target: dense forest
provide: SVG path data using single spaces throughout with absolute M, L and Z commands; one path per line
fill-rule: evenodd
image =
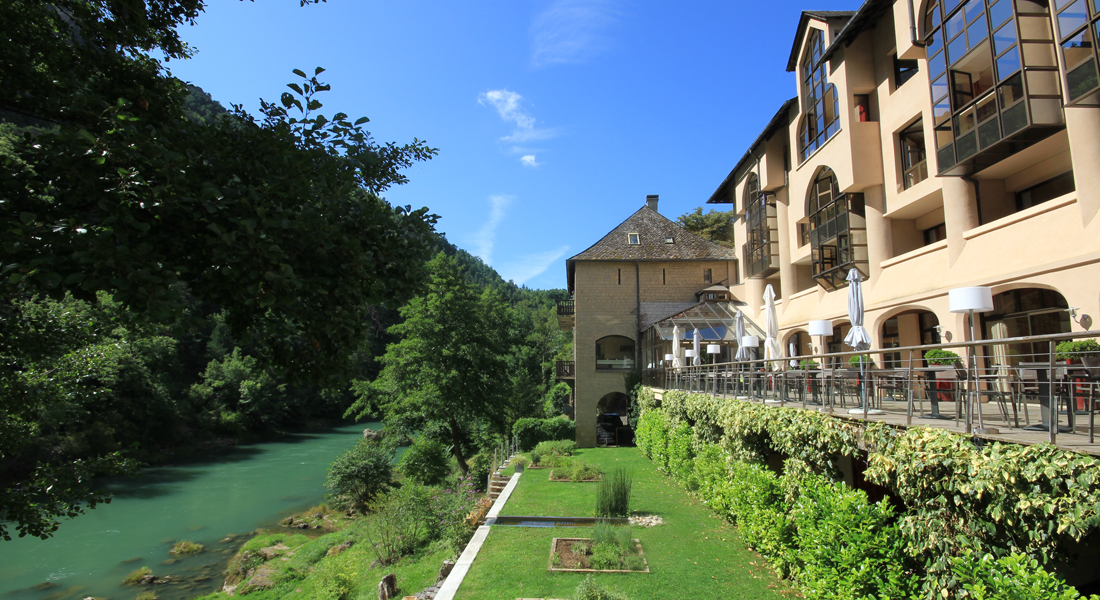
M 382 196 L 388 188 L 406 182 L 405 168 L 435 156 L 437 150 L 417 138 L 405 144 L 376 142 L 359 120 L 342 113 L 323 115 L 324 69 L 293 70 L 294 79 L 277 101 L 262 101 L 259 117 L 234 105 L 228 110 L 200 89 L 172 77 L 161 62 L 191 56 L 177 29 L 202 14 L 202 0 L 170 0 L 154 3 L 105 0 L 12 0 L 0 22 L 0 63 L 6 83 L 0 89 L 0 452 L 0 539 L 17 535 L 49 536 L 63 519 L 105 500 L 92 481 L 99 474 L 125 472 L 199 448 L 248 440 L 343 418 L 356 399 L 355 382 L 371 382 L 383 371 L 379 359 L 396 340 L 403 305 L 426 292 L 429 261 L 440 252 L 453 258 L 464 280 L 498 299 L 503 369 L 493 374 L 509 397 L 504 421 L 544 411 L 554 356 L 569 354 L 568 341 L 553 322 L 552 306 L 565 293 L 527 290 L 503 281 L 490 267 L 449 243 L 433 229 L 438 217 L 423 208 L 392 206 Z M 372 416 L 361 404 L 355 414 Z

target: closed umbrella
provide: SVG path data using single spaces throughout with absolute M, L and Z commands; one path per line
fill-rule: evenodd
M 790 367 L 794 368 L 798 366 L 798 361 L 794 358 L 798 355 L 796 345 L 793 341 L 789 343 L 789 356 L 791 359 L 789 362 Z
M 993 360 L 997 374 L 1001 376 L 996 379 L 998 391 L 1007 394 L 1010 390 L 1010 383 L 1004 375 L 1008 370 L 1010 364 L 1008 358 L 1008 349 L 1006 344 L 1001 343 L 992 345 Z M 1007 325 L 1003 322 L 996 322 L 991 329 L 991 335 L 993 339 L 1004 339 L 1008 337 Z
M 693 332 L 693 352 L 694 350 L 693 363 L 694 366 L 700 366 L 702 362 L 700 353 L 701 349 L 702 334 L 698 328 L 695 328 Z
M 857 269 L 852 268 L 846 279 L 849 283 L 848 308 L 848 314 L 851 325 L 851 329 L 843 342 L 858 352 L 864 351 L 870 348 L 871 339 L 869 334 L 863 325 L 864 317 L 864 304 L 862 290 L 862 277 Z M 882 411 L 869 411 L 866 396 L 866 378 L 864 361 L 861 354 L 860 359 L 860 375 L 862 410 L 854 410 L 849 412 L 861 412 L 865 415 L 870 414 L 882 414 Z
M 741 310 L 738 310 L 735 317 L 735 331 L 738 349 L 734 358 L 738 361 L 746 361 L 750 359 L 750 350 L 743 345 L 742 341 L 746 335 L 745 330 L 744 316 Z
M 775 293 L 771 284 L 768 284 L 764 292 L 766 337 L 764 344 L 764 356 L 765 360 L 772 360 L 781 358 L 782 352 L 780 344 L 778 340 L 779 328 L 778 318 L 775 305 Z M 780 366 L 777 362 L 773 365 L 770 361 L 768 365 L 778 368 Z
M 683 365 L 681 357 L 681 351 L 680 340 L 681 336 L 678 324 L 675 324 L 673 330 L 672 339 L 673 347 L 673 368 L 677 370 L 681 369 Z

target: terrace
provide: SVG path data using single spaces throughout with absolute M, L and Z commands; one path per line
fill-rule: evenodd
M 1100 331 L 1092 331 L 866 350 L 861 368 L 858 352 L 817 354 L 768 360 L 760 359 L 648 371 L 645 383 L 655 388 L 701 392 L 735 400 L 824 412 L 838 418 L 882 422 L 901 428 L 919 426 L 938 428 L 979 438 L 1025 445 L 1051 443 L 1068 450 L 1100 456 L 1095 434 L 1096 397 L 1100 391 L 1100 352 L 1082 342 L 1100 337 Z M 1058 344 L 1077 340 L 1074 346 Z

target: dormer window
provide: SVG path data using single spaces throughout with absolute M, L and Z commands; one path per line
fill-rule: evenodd
M 668 244 L 673 244 L 675 243 L 674 239 L 675 238 L 670 236 L 665 238 L 665 243 Z
M 628 233 L 628 245 L 640 245 L 640 238 L 638 233 Z

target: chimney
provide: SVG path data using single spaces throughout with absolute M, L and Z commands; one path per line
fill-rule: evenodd
M 655 194 L 653 195 L 646 195 L 646 203 L 647 207 L 655 212 L 658 212 L 658 204 L 659 196 Z

